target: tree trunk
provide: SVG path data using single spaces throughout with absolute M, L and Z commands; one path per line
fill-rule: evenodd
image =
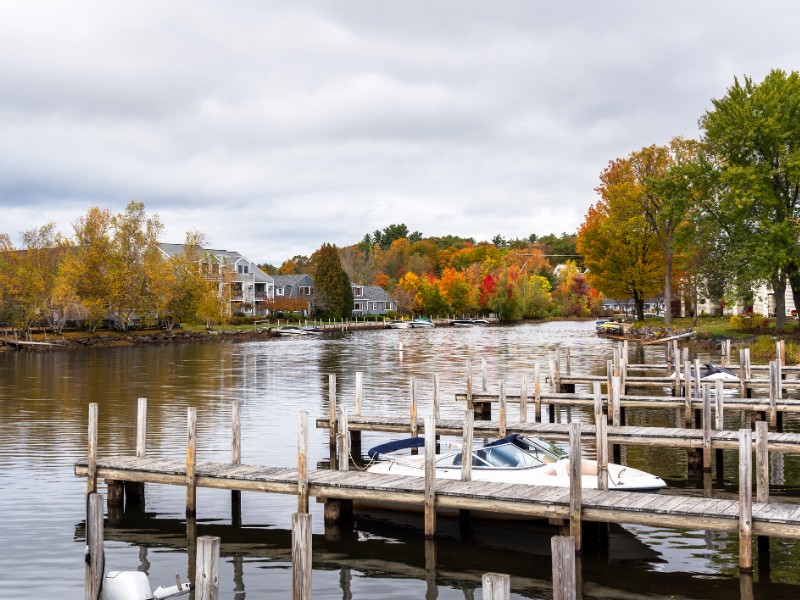
M 664 299 L 665 306 L 664 315 L 664 321 L 665 325 L 669 325 L 672 320 L 671 295 L 671 284 L 672 256 L 671 252 L 665 252 L 665 276 Z
M 634 301 L 634 306 L 636 314 L 636 321 L 644 321 L 644 298 L 640 297 L 638 293 L 634 293 L 633 297 Z
M 787 277 L 785 271 L 781 269 L 773 278 L 771 282 L 775 296 L 775 308 L 776 330 L 780 330 L 785 326 L 786 322 L 785 296 Z

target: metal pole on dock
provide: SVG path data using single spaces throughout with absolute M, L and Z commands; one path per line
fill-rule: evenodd
M 509 600 L 510 596 L 510 576 L 506 574 L 492 573 L 487 573 L 482 576 L 482 596 L 484 600 Z
M 552 536 L 551 541 L 553 583 L 553 600 L 576 600 L 576 562 L 575 557 L 576 553 L 575 538 L 564 536 Z
M 292 518 L 292 600 L 311 600 L 312 568 L 312 516 L 308 513 L 293 513 Z
M 219 572 L 220 538 L 215 536 L 199 536 L 197 540 L 196 574 L 195 581 L 195 600 L 217 600 L 219 596 Z
M 86 539 L 87 551 L 85 573 L 85 600 L 97 600 L 100 596 L 101 586 L 104 573 L 104 550 L 103 546 L 104 530 L 103 496 L 93 491 L 88 494 L 87 503 L 86 526 Z

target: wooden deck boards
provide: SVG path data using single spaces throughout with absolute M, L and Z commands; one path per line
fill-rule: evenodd
M 701 429 L 689 429 L 658 427 L 619 426 L 608 426 L 608 442 L 616 444 L 667 447 L 688 449 L 702 447 L 703 433 Z M 569 425 L 556 423 L 507 422 L 507 434 L 530 434 L 553 440 L 567 440 L 569 436 Z M 350 416 L 348 420 L 348 426 L 351 431 L 379 431 L 393 433 L 408 433 L 408 426 L 401 427 L 405 419 L 400 418 L 381 418 L 379 422 L 372 417 Z M 768 437 L 768 451 L 790 454 L 800 454 L 800 434 L 769 432 Z M 739 431 L 721 430 L 711 432 L 711 449 L 738 450 Z M 461 436 L 464 423 L 459 419 L 442 419 L 437 422 L 436 433 L 440 435 Z M 499 426 L 496 421 L 474 421 L 474 437 L 499 437 Z M 582 438 L 593 441 L 595 437 L 595 429 L 592 424 L 582 424 L 581 430 Z M 327 419 L 318 419 L 315 424 L 319 428 L 327 428 L 329 424 Z M 420 420 L 418 432 L 424 435 L 424 423 Z
M 582 492 L 583 520 L 628 522 L 686 528 L 699 527 L 725 531 L 735 529 L 738 518 L 738 500 L 633 492 L 588 490 Z M 443 506 L 537 517 L 568 518 L 570 490 L 558 487 L 536 487 L 518 484 L 452 480 L 437 480 L 437 503 Z M 353 471 L 315 470 L 309 473 L 309 493 L 317 497 L 350 499 L 399 500 L 421 506 L 424 501 L 424 478 Z M 292 494 L 297 492 L 297 470 L 292 468 L 202 462 L 196 465 L 197 486 L 223 489 L 256 490 Z M 124 456 L 104 458 L 97 461 L 97 477 L 160 483 L 185 484 L 186 470 L 182 461 Z M 762 504 L 753 503 L 753 521 L 755 534 L 800 538 L 800 505 L 783 503 Z M 76 476 L 86 476 L 88 471 L 87 461 L 79 461 L 75 466 Z

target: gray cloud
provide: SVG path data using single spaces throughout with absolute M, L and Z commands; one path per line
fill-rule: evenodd
M 188 228 L 204 230 L 215 246 L 237 249 L 256 260 L 279 262 L 295 254 L 308 254 L 323 242 L 354 243 L 365 233 L 399 221 L 427 235 L 459 234 L 484 239 L 576 230 L 594 196 L 597 177 L 608 161 L 649 144 L 667 142 L 673 135 L 697 136 L 697 120 L 739 75 L 762 77 L 772 68 L 795 69 L 794 28 L 800 9 L 791 2 L 681 2 L 659 4 L 619 2 L 542 4 L 525 1 L 365 2 L 239 2 L 49 1 L 7 4 L 0 25 L 0 230 L 12 234 L 53 219 L 68 233 L 72 222 L 94 204 L 120 211 L 130 198 L 142 201 L 166 223 L 169 241 L 180 241 Z

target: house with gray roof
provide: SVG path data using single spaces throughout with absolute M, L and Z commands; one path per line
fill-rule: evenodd
M 252 315 L 268 315 L 268 304 L 274 294 L 274 281 L 272 277 L 260 269 L 257 264 L 235 251 L 212 249 L 201 249 L 202 257 L 199 262 L 207 277 L 219 281 L 222 286 L 226 280 L 230 280 L 230 310 L 231 314 L 239 312 Z M 185 245 L 161 243 L 157 245 L 165 257 L 181 256 L 185 251 Z
M 314 290 L 314 282 L 312 276 L 305 274 L 297 275 L 274 275 L 274 305 L 276 309 L 280 309 L 297 310 L 300 305 L 296 302 L 281 302 L 288 300 L 304 301 L 303 308 L 299 308 L 304 314 L 308 314 L 310 310 L 311 301 Z
M 384 290 L 380 286 L 353 284 L 352 286 L 354 301 L 353 316 L 370 315 L 382 315 L 388 312 L 397 310 L 397 302 Z

